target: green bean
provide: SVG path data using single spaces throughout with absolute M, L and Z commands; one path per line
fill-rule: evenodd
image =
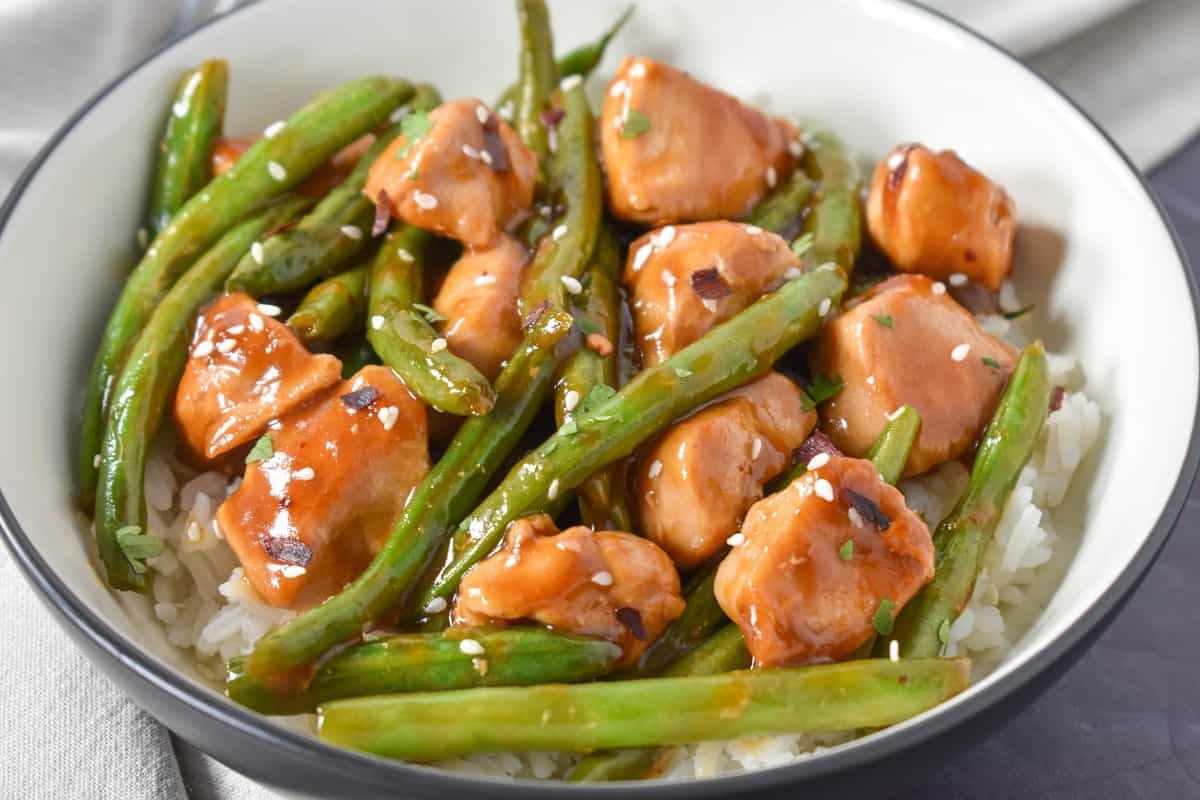
M 613 397 L 566 424 L 516 466 L 485 501 L 459 526 L 451 559 L 425 595 L 422 604 L 451 595 L 464 573 L 496 547 L 508 523 L 546 499 L 576 488 L 594 472 L 631 454 L 634 449 L 691 409 L 764 373 L 786 350 L 815 334 L 820 324 L 818 308 L 823 300 L 836 301 L 845 289 L 845 277 L 838 269 L 821 269 L 791 281 L 660 364 L 644 371 Z
M 728 623 L 728 618 L 717 602 L 714 592 L 714 583 L 720 559 L 702 571 L 685 590 L 685 608 L 683 613 L 669 624 L 665 631 L 643 651 L 632 674 L 638 677 L 648 677 L 658 675 L 706 640 L 717 630 Z
M 363 253 L 372 240 L 370 235 L 376 214 L 375 199 L 366 197 L 363 192 L 371 166 L 402 132 L 400 125 L 395 125 L 386 134 L 379 136 L 346 178 L 331 191 L 295 226 L 276 233 L 262 243 L 261 250 L 246 255 L 228 281 L 228 289 L 259 296 L 299 289 L 336 272 Z M 417 85 L 408 108 L 413 111 L 428 111 L 440 104 L 440 94 L 430 85 Z
M 160 146 L 147 226 L 148 235 L 152 238 L 166 228 L 174 214 L 212 178 L 211 153 L 215 140 L 221 135 L 226 105 L 229 70 L 225 60 L 208 60 L 183 74 L 177 84 Z
M 541 114 L 547 110 L 552 93 L 559 84 L 559 75 L 553 52 L 553 40 L 548 10 L 544 0 L 517 0 L 521 45 L 519 61 L 518 87 L 514 120 L 516 131 L 538 159 L 540 183 L 545 184 L 545 169 L 549 156 L 548 133 Z
M 586 751 L 602 748 L 680 744 L 751 736 L 888 726 L 928 710 L 967 688 L 971 677 L 967 659 L 926 659 L 901 661 L 869 660 L 692 677 L 676 677 L 566 685 L 492 688 L 373 697 L 336 701 L 320 707 L 318 726 L 322 740 L 384 756 L 414 761 L 447 759 L 478 752 L 544 750 Z
M 286 322 L 305 343 L 313 341 L 333 341 L 353 329 L 361 326 L 365 314 L 367 265 L 360 265 L 320 282 L 307 293 L 296 310 Z
M 130 345 L 140 333 L 157 304 L 182 272 L 223 234 L 255 210 L 299 184 L 342 147 L 377 126 L 395 107 L 411 96 L 412 88 L 408 82 L 380 76 L 356 80 L 323 94 L 292 116 L 276 135 L 259 141 L 230 169 L 189 200 L 154 241 L 127 280 L 102 335 L 87 385 L 77 462 L 81 505 L 89 511 L 93 505 L 98 466 L 96 461 L 112 391 Z
M 885 429 L 873 444 L 866 456 L 875 466 L 884 482 L 894 485 L 898 482 L 902 475 L 918 433 L 921 422 L 919 413 L 910 406 L 904 405 L 894 413 Z
M 581 330 L 602 334 L 611 342 L 619 342 L 620 302 L 618 283 L 621 265 L 618 244 L 611 232 L 604 231 L 583 282 L 582 305 L 577 308 L 575 315 L 577 324 Z M 586 346 L 576 351 L 565 364 L 556 386 L 555 415 L 560 426 L 588 401 L 592 391 L 598 386 L 617 389 L 616 350 L 605 356 Z M 633 530 L 632 519 L 619 465 L 594 473 L 578 489 L 579 514 L 583 523 L 596 529 Z
M 789 240 L 796 236 L 804 220 L 805 211 L 813 194 L 813 181 L 801 170 L 797 168 L 787 180 L 764 198 L 745 219 L 746 224 L 754 225 Z
M 145 527 L 145 503 L 143 489 L 146 454 L 186 365 L 189 329 L 199 308 L 219 293 L 221 284 L 245 251 L 263 232 L 300 214 L 310 201 L 289 198 L 229 230 L 211 249 L 188 269 L 159 303 L 132 348 L 115 387 L 100 458 L 96 531 L 99 553 L 106 570 L 109 585 L 116 589 L 144 591 L 149 588 L 149 575 L 127 557 L 118 542 L 117 532 L 125 526 Z
M 801 162 L 812 179 L 819 181 L 815 201 L 805 222 L 804 232 L 811 235 L 811 244 L 802 256 L 806 269 L 833 261 L 849 274 L 853 271 L 862 243 L 862 212 L 860 195 L 861 185 L 857 167 L 847 155 L 840 141 L 829 132 L 817 131 L 805 136 L 806 150 Z
M 435 342 L 446 343 L 414 305 L 423 299 L 423 277 L 429 250 L 433 240 L 430 233 L 404 224 L 389 234 L 371 266 L 368 339 L 385 364 L 395 370 L 412 392 L 424 402 L 442 411 L 460 416 L 488 414 L 495 402 L 495 394 L 489 382 L 473 365 L 444 348 L 435 350 Z
M 379 358 L 367 340 L 364 333 L 349 337 L 335 348 L 335 355 L 342 361 L 342 377 L 346 379 L 350 378 L 366 365 L 376 365 L 382 363 Z
M 957 505 L 934 532 L 936 576 L 908 603 L 896 619 L 892 636 L 879 639 L 875 652 L 885 653 L 891 639 L 898 641 L 901 654 L 908 658 L 942 653 L 950 627 L 971 598 L 981 561 L 997 525 L 1004 506 L 1036 444 L 1048 410 L 1052 388 L 1046 356 L 1041 341 L 1026 346 L 978 448 L 967 489 Z
M 570 683 L 592 679 L 608 673 L 621 654 L 620 648 L 606 640 L 562 634 L 538 627 L 523 626 L 497 629 L 457 630 L 453 633 L 407 633 L 358 644 L 324 661 L 303 693 L 285 697 L 264 689 L 244 670 L 245 658 L 235 658 L 229 662 L 226 689 L 229 697 L 243 705 L 267 714 L 294 714 L 314 711 L 319 704 L 338 699 L 383 694 L 454 690 L 488 686 L 519 686 L 543 683 Z M 482 649 L 482 654 L 464 652 L 463 641 L 476 642 Z

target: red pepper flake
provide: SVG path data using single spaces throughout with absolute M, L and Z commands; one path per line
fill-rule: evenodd
M 732 294 L 732 290 L 715 267 L 692 272 L 690 279 L 691 286 L 694 292 L 703 299 L 714 300 Z
M 522 325 L 523 329 L 528 330 L 532 328 L 536 325 L 548 308 L 548 301 L 543 301 L 529 311 L 524 320 Z
M 611 341 L 605 335 L 598 333 L 591 333 L 586 336 L 585 341 L 586 346 L 598 354 L 602 357 L 608 357 L 613 351 L 613 346 Z
M 545 110 L 541 113 L 540 118 L 543 124 L 547 127 L 552 128 L 556 127 L 565 118 L 565 110 L 561 108 L 553 108 Z
M 267 554 L 271 559 L 278 562 L 302 567 L 306 567 L 312 558 L 312 550 L 300 540 L 282 537 L 261 536 L 259 540 Z
M 375 215 L 371 233 L 372 237 L 377 237 L 383 234 L 387 228 L 393 212 L 392 204 L 386 190 L 381 189 L 377 197 L 375 207 Z
M 615 614 L 618 621 L 638 640 L 642 642 L 647 641 L 648 637 L 640 612 L 636 609 L 631 607 L 621 607 L 616 610 Z
M 825 434 L 818 429 L 814 429 L 807 439 L 797 448 L 792 452 L 792 464 L 807 463 L 816 455 L 824 453 L 832 457 L 839 457 L 844 455 Z
M 965 248 L 964 255 L 965 260 L 969 263 L 974 262 L 978 259 L 977 253 L 973 249 L 968 247 L 969 248 Z
M 507 172 L 510 168 L 510 162 L 507 149 L 499 133 L 499 126 L 498 119 L 495 114 L 489 114 L 487 121 L 483 124 L 484 151 L 488 153 L 490 157 L 489 165 L 494 172 Z
M 907 675 L 899 675 L 898 680 L 899 684 L 903 685 L 907 683 L 909 679 Z
M 374 387 L 368 385 L 354 391 L 341 395 L 340 398 L 341 402 L 349 408 L 355 411 L 363 410 L 378 400 L 379 396 L 379 391 Z
M 1049 410 L 1051 413 L 1060 409 L 1064 400 L 1065 392 L 1064 386 L 1057 385 L 1053 387 L 1050 399 Z
M 863 520 L 871 524 L 880 532 L 885 531 L 890 527 L 891 520 L 874 501 L 864 495 L 849 488 L 843 487 L 841 493 L 848 503 L 852 507 L 860 514 Z

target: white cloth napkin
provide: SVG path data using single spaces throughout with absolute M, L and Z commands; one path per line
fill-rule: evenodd
M 275 800 L 279 797 L 172 737 L 162 726 L 130 703 L 83 657 L 49 618 L 25 584 L 7 552 L 0 550 L 0 584 L 6 612 L 0 622 L 0 674 L 3 678 L 0 709 L 0 797 L 34 800 L 68 798 L 122 798 L 126 800 Z M 1104 125 L 1140 166 L 1147 169 L 1178 148 L 1200 125 L 1200 2 L 1185 0 L 934 0 L 930 4 L 997 39 L 1059 85 Z M 6 194 L 24 165 L 59 124 L 104 83 L 143 56 L 147 50 L 238 0 L 0 0 L 0 196 Z

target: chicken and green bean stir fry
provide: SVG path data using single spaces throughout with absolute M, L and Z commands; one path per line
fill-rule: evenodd
M 101 337 L 88 387 L 79 452 L 80 503 L 94 515 L 99 557 L 113 589 L 149 592 L 161 542 L 147 532 L 144 484 L 149 443 L 170 436 L 180 460 L 228 475 L 231 490 L 215 513 L 219 529 L 263 603 L 298 613 L 228 663 L 227 693 L 264 714 L 318 713 L 320 736 L 332 742 L 404 760 L 435 761 L 481 751 L 561 750 L 586 754 L 567 777 L 580 781 L 651 777 L 669 746 L 745 735 L 882 728 L 931 708 L 968 687 L 970 663 L 944 655 L 948 629 L 968 601 L 999 512 L 1033 449 L 1054 392 L 1040 342 L 1019 351 L 985 330 L 962 298 L 994 295 L 1012 268 L 1016 208 L 1003 189 L 950 151 L 903 143 L 881 159 L 867 182 L 834 133 L 758 110 L 667 62 L 628 56 L 592 98 L 584 86 L 624 22 L 557 60 L 543 0 L 517 0 L 520 48 L 516 81 L 496 101 L 440 95 L 434 75 L 362 78 L 332 89 L 255 137 L 223 132 L 227 65 L 210 61 L 184 75 L 172 100 L 147 221 L 150 237 Z M 932 531 L 895 484 L 955 459 L 971 465 L 970 484 L 952 514 Z

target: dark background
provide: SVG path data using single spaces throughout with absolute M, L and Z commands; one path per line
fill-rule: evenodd
M 1090 800 L 1200 798 L 1200 578 L 1200 485 L 1198 481 L 1162 554 L 1130 602 L 1090 651 L 1037 701 L 972 750 L 949 763 L 929 763 L 926 777 L 891 794 L 889 800 L 924 798 L 1086 798 Z M 1193 270 L 1200 269 L 1200 136 L 1149 174 L 1150 181 L 1184 244 Z M 1130 265 L 1133 280 L 1138 266 Z M 1146 390 L 1153 391 L 1151 375 Z

